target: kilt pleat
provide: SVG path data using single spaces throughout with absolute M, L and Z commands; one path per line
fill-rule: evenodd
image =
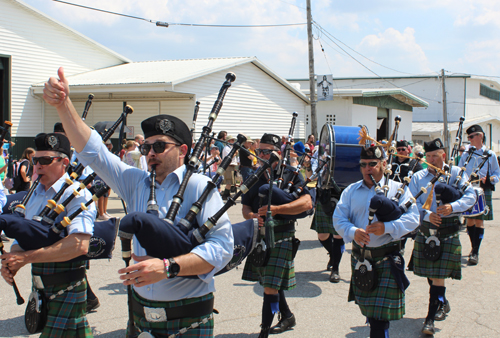
M 441 247 L 442 249 L 440 258 L 436 261 L 430 261 L 426 259 L 423 254 L 426 238 L 420 231 L 416 237 L 413 251 L 414 263 L 414 268 L 413 270 L 415 274 L 422 277 L 442 279 L 449 278 L 461 280 L 461 245 L 458 233 L 451 238 L 452 234 L 439 238 Z M 456 218 L 444 218 L 441 226 L 453 225 Z M 424 221 L 423 224 L 429 227 L 430 223 Z
M 334 228 L 332 216 L 328 216 L 323 210 L 322 204 L 318 202 L 316 205 L 316 210 L 310 228 L 318 233 L 330 233 L 334 235 L 339 235 Z
M 375 259 L 372 265 L 376 270 L 377 276 L 377 286 L 371 291 L 365 291 L 361 290 L 355 286 L 353 276 L 351 279 L 348 301 L 354 301 L 360 308 L 362 314 L 369 318 L 388 321 L 401 319 L 405 313 L 405 296 L 397 284 L 391 272 L 391 268 L 389 260 L 380 258 L 381 259 Z M 351 269 L 353 275 L 358 260 L 354 255 L 351 255 Z
M 253 281 L 258 281 L 262 286 L 280 290 L 289 290 L 295 288 L 296 284 L 294 266 L 294 262 L 292 258 L 293 252 L 292 245 L 292 241 L 284 241 L 275 245 L 275 248 L 271 249 L 270 256 L 268 263 L 265 267 L 256 267 L 247 260 L 246 260 L 242 276 L 242 280 Z M 294 231 L 275 233 L 276 241 L 294 236 Z
M 201 322 L 204 317 L 198 317 L 169 320 L 165 322 L 148 322 L 141 314 L 134 311 L 134 320 L 136 327 L 140 329 L 141 331 L 150 332 L 156 337 L 167 337 L 170 335 L 178 333 L 181 329 L 186 328 L 195 323 Z M 152 301 L 144 298 L 133 292 L 133 298 L 144 306 L 149 307 L 172 308 L 212 299 L 214 297 L 212 293 L 200 297 L 167 302 L 159 301 Z M 213 337 L 214 321 L 212 317 L 208 322 L 188 331 L 179 336 L 183 338 L 210 337 Z
M 61 295 L 56 296 L 53 300 L 48 301 L 48 313 L 47 322 L 42 332 L 40 337 L 44 338 L 75 337 L 93 337 L 91 329 L 86 318 L 86 304 L 87 300 L 86 295 L 87 283 L 85 279 L 81 284 L 70 291 L 66 291 Z M 32 264 L 32 273 L 38 275 L 44 275 L 68 271 L 78 269 L 86 264 L 82 261 L 80 262 L 52 263 L 42 263 Z M 77 281 L 71 283 L 61 284 L 43 289 L 47 298 L 61 290 L 65 289 L 71 285 L 75 285 Z

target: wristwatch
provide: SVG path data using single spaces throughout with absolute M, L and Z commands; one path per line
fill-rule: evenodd
M 166 263 L 165 266 L 167 277 L 167 279 L 170 279 L 176 277 L 180 271 L 180 266 L 175 262 L 174 258 L 170 258 L 166 261 L 168 261 L 168 266 Z

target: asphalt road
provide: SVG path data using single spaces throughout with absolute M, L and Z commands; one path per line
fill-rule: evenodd
M 328 281 L 329 274 L 325 269 L 329 257 L 318 241 L 315 232 L 309 229 L 311 218 L 299 220 L 297 236 L 302 242 L 295 261 L 295 267 L 298 287 L 286 293 L 288 302 L 298 322 L 294 329 L 281 334 L 280 338 L 307 337 L 369 337 L 369 329 L 358 307 L 352 302 L 347 302 L 350 274 L 350 244 L 347 244 L 340 268 L 341 282 L 335 285 Z M 436 322 L 436 337 L 500 337 L 500 293 L 498 289 L 500 270 L 497 243 L 500 243 L 500 230 L 497 225 L 500 218 L 500 192 L 494 192 L 493 201 L 495 212 L 495 221 L 486 222 L 485 238 L 482 243 L 479 266 L 472 267 L 466 266 L 467 256 L 470 250 L 470 241 L 465 231 L 461 231 L 460 236 L 462 244 L 462 280 L 446 280 L 447 296 L 451 306 L 451 312 L 445 321 Z M 221 313 L 215 316 L 215 336 L 222 338 L 257 337 L 260 329 L 263 288 L 259 285 L 241 280 L 242 266 L 216 278 L 215 308 Z M 126 288 L 119 282 L 117 270 L 124 266 L 120 252 L 120 245 L 118 240 L 114 257 L 110 260 L 92 261 L 88 276 L 91 285 L 100 300 L 101 306 L 87 317 L 95 336 L 105 338 L 124 337 L 127 320 L 127 307 Z M 428 308 L 429 288 L 426 279 L 414 275 L 410 271 L 407 275 L 411 283 L 406 293 L 406 315 L 402 320 L 391 322 L 390 337 L 424 337 L 420 332 Z M 24 305 L 18 307 L 12 288 L 0 279 L 0 337 L 30 337 L 24 326 Z M 31 288 L 29 267 L 24 267 L 15 279 L 23 295 L 27 299 Z M 107 212 L 120 217 L 124 215 L 120 200 L 112 193 Z M 228 211 L 230 218 L 234 223 L 243 220 L 239 203 Z M 413 241 L 407 243 L 405 258 L 409 259 Z M 6 243 L 7 250 L 11 243 Z

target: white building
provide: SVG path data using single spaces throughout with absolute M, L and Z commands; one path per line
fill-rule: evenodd
M 232 72 L 236 75 L 236 79 L 227 92 L 219 115 L 213 127 L 214 133 L 224 129 L 231 135 L 242 133 L 253 138 L 260 138 L 264 132 L 286 135 L 289 130 L 293 112 L 298 112 L 295 135 L 298 138 L 305 138 L 305 113 L 309 100 L 305 95 L 264 65 L 256 57 L 240 57 L 236 58 L 223 58 L 142 62 L 135 62 L 88 72 L 68 77 L 71 88 L 71 98 L 77 110 L 82 111 L 89 93 L 96 95 L 86 120 L 89 125 L 105 120 L 115 121 L 122 112 L 124 102 L 134 108 L 134 113 L 128 117 L 127 126 L 140 133 L 140 122 L 150 116 L 157 114 L 172 114 L 182 119 L 188 126 L 192 126 L 193 114 L 196 101 L 201 102 L 196 125 L 198 136 L 203 126 L 207 124 L 209 115 L 227 73 Z M 49 130 L 58 119 L 55 109 L 45 103 L 44 108 L 44 129 Z M 37 97 L 43 96 L 43 83 L 38 83 L 32 87 L 33 94 Z
M 335 125 L 352 126 L 363 125 L 367 126 L 369 131 L 372 136 L 379 140 L 388 139 L 394 128 L 394 121 L 396 116 L 400 115 L 402 120 L 400 124 L 398 138 L 401 139 L 411 139 L 412 131 L 413 110 L 419 107 L 428 107 L 427 102 L 407 91 L 399 88 L 386 89 L 368 88 L 370 87 L 351 89 L 338 89 L 333 87 L 333 100 L 327 101 L 317 101 L 316 109 L 317 113 L 317 120 L 318 134 L 321 130 L 321 127 L 326 123 L 331 123 Z M 290 82 L 302 90 L 304 94 L 309 95 L 309 81 L 303 79 L 295 80 L 291 79 Z M 310 107 L 308 107 L 306 114 L 306 129 L 308 135 L 311 131 L 310 116 Z
M 32 138 L 39 132 L 52 130 L 44 127 L 43 112 L 45 107 L 40 97 L 34 96 L 31 90 L 32 84 L 47 80 L 51 76 L 56 76 L 58 67 L 63 66 L 67 75 L 72 75 L 96 69 L 122 64 L 131 61 L 126 58 L 112 51 L 49 17 L 37 10 L 19 1 L 13 0 L 0 0 L 0 103 L 0 121 L 11 120 L 13 124 L 12 135 L 16 138 L 17 148 L 23 148 L 23 138 Z
M 481 77 L 464 74 L 453 74 L 445 76 L 445 83 L 447 106 L 447 117 L 449 124 L 449 134 L 450 144 L 455 139 L 456 129 L 454 122 L 458 122 L 461 116 L 465 116 L 464 130 L 473 124 L 480 124 L 485 132 L 489 143 L 494 151 L 499 151 L 498 145 L 500 136 L 500 125 L 498 121 L 500 117 L 500 84 L 490 78 Z M 416 107 L 413 111 L 413 140 L 420 142 L 427 141 L 435 137 L 443 137 L 443 106 L 442 81 L 439 76 L 428 76 L 389 77 L 379 78 L 374 77 L 360 78 L 333 78 L 333 89 L 338 90 L 344 90 L 366 88 L 390 89 L 401 88 L 428 102 L 428 107 Z

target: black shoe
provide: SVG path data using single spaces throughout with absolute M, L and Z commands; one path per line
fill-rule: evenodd
M 278 334 L 286 331 L 290 329 L 296 325 L 296 320 L 294 315 L 292 314 L 293 315 L 289 318 L 283 319 L 283 318 L 279 321 L 277 325 L 271 328 L 270 333 L 271 334 Z
M 430 319 L 428 320 L 426 320 L 422 329 L 422 333 L 429 335 L 433 335 L 435 334 L 434 321 L 435 320 Z
M 91 300 L 87 299 L 87 301 L 86 312 L 89 313 L 94 310 L 96 310 L 100 305 L 98 298 L 96 298 Z
M 478 264 L 478 254 L 477 254 L 471 253 L 473 254 L 470 254 L 468 262 L 468 265 L 473 266 Z
M 333 265 L 333 260 L 334 259 L 330 258 L 329 262 L 328 262 L 326 270 L 328 271 L 332 271 Z
M 1 234 L 0 237 L 1 237 L 1 241 L 4 242 L 10 242 L 10 239 L 8 238 L 3 234 Z
M 435 315 L 434 320 L 438 321 L 442 321 L 446 319 L 447 314 L 451 311 L 451 308 L 449 303 L 447 299 L 445 302 L 445 303 L 440 302 L 438 309 Z
M 339 283 L 340 281 L 340 276 L 338 271 L 333 269 L 330 275 L 329 280 L 332 283 Z
M 229 190 L 224 190 L 222 194 L 221 193 L 221 197 L 223 200 L 227 200 L 227 199 L 230 195 L 230 194 Z
M 231 186 L 230 191 L 231 193 L 235 193 L 237 190 L 236 186 Z
M 266 328 L 262 328 L 262 325 L 261 327 L 261 331 L 258 337 L 259 338 L 268 338 L 270 330 L 270 328 L 268 327 Z

